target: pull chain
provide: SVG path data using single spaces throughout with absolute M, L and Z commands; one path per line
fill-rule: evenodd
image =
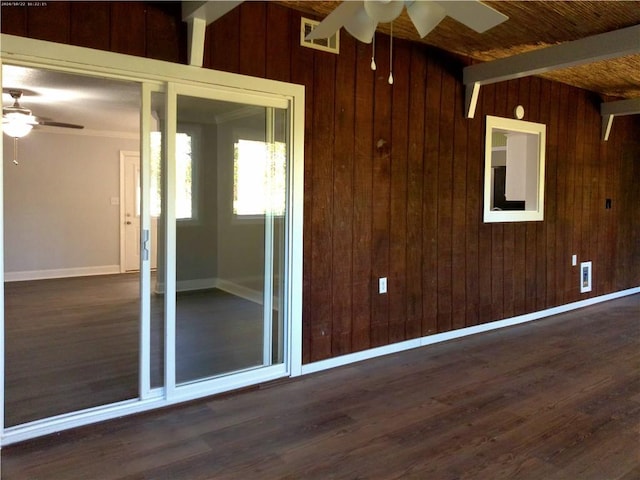
M 17 165 L 20 163 L 17 161 L 18 145 L 18 138 L 16 137 L 14 137 L 14 149 L 13 162 L 16 166 Z
M 391 86 L 393 83 L 393 72 L 392 74 L 393 65 L 393 21 L 391 22 L 390 31 L 390 58 L 389 65 L 390 71 L 388 79 L 388 82 Z
M 372 43 L 372 53 L 371 62 L 370 67 L 371 65 L 371 70 L 375 71 L 377 67 L 375 61 L 375 31 L 374 33 Z

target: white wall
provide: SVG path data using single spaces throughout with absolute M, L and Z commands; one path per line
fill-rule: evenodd
M 218 126 L 218 278 L 223 282 L 256 292 L 262 292 L 264 279 L 264 245 L 265 225 L 263 220 L 239 219 L 233 217 L 233 182 L 234 144 L 239 134 L 245 139 L 265 141 L 265 120 L 263 114 L 224 122 Z
M 4 177 L 5 271 L 8 279 L 46 278 L 68 270 L 95 272 L 119 265 L 119 205 L 111 200 L 119 198 L 119 150 L 139 150 L 139 140 L 79 134 L 64 134 L 42 129 L 31 133 L 18 142 L 18 165 L 13 164 L 13 140 L 4 135 Z
M 215 284 L 217 265 L 217 247 L 216 243 L 217 229 L 217 199 L 216 190 L 217 162 L 216 129 L 215 125 L 202 123 L 201 136 L 198 140 L 196 146 L 198 150 L 194 153 L 197 164 L 193 177 L 193 191 L 196 197 L 198 216 L 195 221 L 176 221 L 176 271 L 178 284 L 188 285 L 195 281 L 194 285 L 199 285 L 204 288 Z

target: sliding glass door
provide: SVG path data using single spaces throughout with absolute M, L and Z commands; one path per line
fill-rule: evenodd
M 277 274 L 281 243 L 273 240 L 281 237 L 286 196 L 286 142 L 275 142 L 272 119 L 279 113 L 282 118 L 286 111 L 184 95 L 177 97 L 177 124 L 175 161 L 176 295 L 176 380 L 179 384 L 283 361 L 271 354 L 281 342 L 280 335 L 273 335 L 274 303 L 274 284 L 282 280 Z
M 0 295 L 0 320 L 5 368 L 0 368 L 1 446 L 57 431 L 301 373 L 301 322 L 304 87 L 141 59 L 56 45 L 54 49 L 46 42 L 3 36 L 2 53 L 11 52 L 12 65 L 2 64 L 2 84 L 7 91 L 22 90 L 17 116 L 32 108 L 34 115 L 55 120 L 55 125 L 38 125 L 18 139 L 3 134 L 3 176 L 4 302 Z
M 154 114 L 159 119 L 157 131 L 151 134 L 150 182 L 151 192 L 150 205 L 160 205 L 157 249 L 160 255 L 151 297 L 152 318 L 158 319 L 160 310 L 165 320 L 163 327 L 165 354 L 163 383 L 170 395 L 177 388 L 206 380 L 224 384 L 228 376 L 274 366 L 284 369 L 285 354 L 284 287 L 289 150 L 288 139 L 289 124 L 287 102 L 267 100 L 263 106 L 253 97 L 237 95 L 235 100 L 228 100 L 229 95 L 199 88 L 170 85 L 165 95 L 154 93 Z M 159 338 L 159 325 L 155 320 L 152 324 L 152 339 Z

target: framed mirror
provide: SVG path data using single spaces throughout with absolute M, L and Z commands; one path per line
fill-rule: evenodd
M 505 222 L 542 221 L 544 212 L 544 178 L 546 126 L 538 123 L 492 116 L 486 116 L 484 213 L 484 222 Z

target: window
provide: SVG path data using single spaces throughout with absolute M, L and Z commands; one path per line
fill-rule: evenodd
M 175 204 L 177 220 L 197 220 L 197 211 L 195 175 L 196 162 L 195 148 L 196 136 L 194 131 L 187 133 L 181 132 L 176 134 L 176 200 Z M 151 173 L 150 177 L 151 187 L 151 195 L 150 204 L 151 216 L 158 218 L 161 214 L 161 197 L 162 141 L 161 132 L 151 132 Z
M 487 116 L 486 123 L 484 222 L 493 222 L 542 221 L 544 212 L 544 187 L 545 125 L 526 121 Z
M 162 139 L 161 132 L 151 132 L 150 144 L 150 213 L 152 217 L 160 217 L 161 213 L 161 179 Z
M 192 136 L 186 133 L 177 133 L 176 138 L 176 220 L 186 220 L 195 219 L 195 195 L 193 195 L 194 183 L 194 161 Z
M 239 139 L 234 145 L 233 215 L 247 217 L 264 215 L 268 213 L 278 216 L 284 216 L 286 201 L 286 144 L 281 142 L 268 143 L 268 142 Z

